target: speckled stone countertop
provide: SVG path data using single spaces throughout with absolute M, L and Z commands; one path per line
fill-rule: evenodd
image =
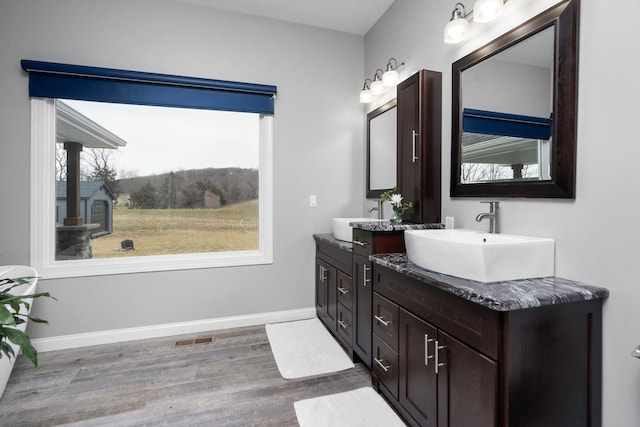
M 325 242 L 344 250 L 351 252 L 353 247 L 352 242 L 348 242 L 340 240 L 334 238 L 333 234 L 329 233 L 325 234 L 314 234 L 313 236 L 316 241 L 320 241 Z
M 410 262 L 405 254 L 379 254 L 368 257 L 371 261 L 417 280 L 496 311 L 510 311 L 564 303 L 608 298 L 609 293 L 608 289 L 586 285 L 570 280 L 554 277 L 495 282 L 489 284 L 442 274 L 421 268 Z
M 380 222 L 353 222 L 349 224 L 350 226 L 367 231 L 377 232 L 382 231 L 395 231 L 412 230 L 435 229 L 443 229 L 445 228 L 444 224 L 438 223 L 428 223 L 426 224 L 410 223 L 393 224 L 389 221 L 382 221 Z
M 384 221 L 375 223 L 365 222 L 356 222 L 350 223 L 351 227 L 362 229 L 366 231 L 394 231 L 411 230 L 444 228 L 443 224 L 436 223 L 428 224 L 421 224 L 407 223 L 396 225 L 392 224 L 388 221 Z M 352 251 L 352 243 L 335 239 L 332 233 L 327 233 L 325 234 L 314 234 L 313 237 L 318 241 L 322 241 L 338 247 L 344 250 Z

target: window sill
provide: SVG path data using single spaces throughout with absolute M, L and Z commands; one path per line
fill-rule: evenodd
M 50 263 L 46 265 L 34 266 L 42 279 L 67 278 L 153 272 L 213 268 L 272 264 L 273 260 L 271 256 L 258 251 L 209 253 L 119 258 L 59 261 Z

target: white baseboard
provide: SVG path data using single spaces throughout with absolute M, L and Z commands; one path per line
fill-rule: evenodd
M 33 339 L 32 343 L 38 352 L 43 352 L 76 348 L 95 345 L 108 344 L 136 340 L 194 333 L 282 322 L 308 319 L 316 316 L 315 307 L 302 309 L 263 313 L 249 315 L 167 324 L 104 331 L 60 336 L 37 339 Z

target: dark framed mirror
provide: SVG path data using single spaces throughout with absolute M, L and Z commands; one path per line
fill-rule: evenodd
M 576 145 L 578 61 L 579 0 L 565 0 L 452 64 L 452 133 L 451 196 L 567 198 L 575 198 Z
M 366 180 L 367 184 L 366 193 L 366 198 L 378 198 L 382 193 L 391 189 L 396 185 L 397 131 L 397 101 L 395 98 L 367 114 L 367 145 Z

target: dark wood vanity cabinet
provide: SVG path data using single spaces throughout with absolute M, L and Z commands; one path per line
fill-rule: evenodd
M 372 300 L 373 296 L 372 275 L 372 263 L 368 256 L 376 253 L 405 252 L 403 231 L 370 231 L 354 228 L 352 250 L 347 249 L 326 240 L 316 238 L 316 257 L 315 288 L 316 312 L 318 317 L 349 353 L 352 358 L 358 357 L 370 371 L 372 368 Z
M 419 223 L 439 223 L 441 219 L 441 145 L 442 95 L 442 77 L 440 72 L 421 70 L 397 85 L 397 186 L 405 201 L 414 203 L 414 207 L 403 214 L 403 220 Z
M 399 402 L 403 407 L 420 426 L 496 426 L 498 417 L 497 407 L 498 373 L 497 362 L 488 358 L 425 321 L 400 308 L 399 313 L 399 356 Z
M 506 311 L 495 311 L 375 263 L 372 273 L 373 288 L 373 373 L 379 389 L 410 425 L 443 427 L 544 426 L 580 427 L 601 425 L 601 348 L 602 344 L 601 299 Z
M 340 304 L 348 304 L 348 295 L 351 291 L 351 253 L 325 242 L 316 241 L 316 270 L 315 274 L 316 312 L 318 317 L 335 336 L 338 332 L 338 328 L 351 328 L 351 321 L 345 324 L 345 308 L 340 309 Z M 343 339 L 346 334 L 339 334 Z
M 376 253 L 399 252 L 404 252 L 405 248 L 404 243 L 403 231 L 393 231 L 375 232 L 358 229 L 353 229 L 353 261 L 352 265 L 354 297 L 353 316 L 354 320 L 353 343 L 353 350 L 370 370 L 372 369 L 372 300 L 373 296 L 372 275 L 372 264 L 368 256 Z

